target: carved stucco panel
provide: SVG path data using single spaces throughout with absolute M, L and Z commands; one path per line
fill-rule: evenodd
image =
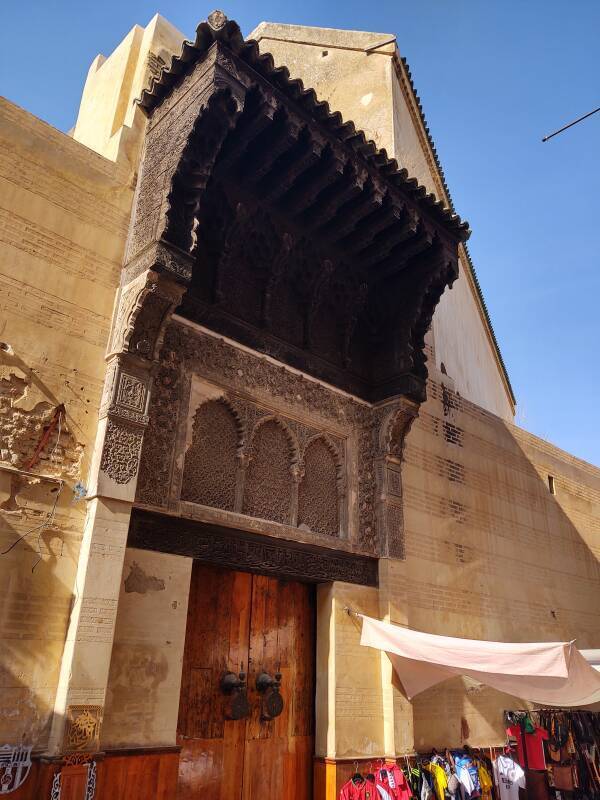
M 282 517 L 276 510 L 264 511 L 244 500 L 253 431 L 268 415 L 279 417 L 296 441 L 289 461 L 292 480 L 296 461 L 297 481 L 301 484 L 304 452 L 308 442 L 316 435 L 334 426 L 340 433 L 331 440 L 343 466 L 338 471 L 337 492 L 345 499 L 338 511 L 341 536 L 356 528 L 358 534 L 353 537 L 362 550 L 376 554 L 402 550 L 400 544 L 388 544 L 388 528 L 397 530 L 398 524 L 387 524 L 388 515 L 385 505 L 385 463 L 388 458 L 398 463 L 405 435 L 416 412 L 413 405 L 400 401 L 373 408 L 256 355 L 176 319 L 168 327 L 158 369 L 154 378 L 148 431 L 144 442 L 136 500 L 145 504 L 166 508 L 191 495 L 189 485 L 181 495 L 182 473 L 177 480 L 177 457 L 181 464 L 178 472 L 183 473 L 183 457 L 190 444 L 190 425 L 189 412 L 192 375 L 213 382 L 215 395 L 224 397 L 238 420 L 238 469 L 236 476 L 238 491 L 234 509 L 242 512 L 242 501 L 248 513 L 256 515 L 269 514 L 269 518 L 289 524 L 291 517 L 287 513 Z M 303 493 L 297 522 L 301 525 L 307 508 Z M 356 526 L 340 512 L 345 509 L 356 514 Z M 283 491 L 283 506 L 287 509 L 290 495 Z M 319 527 L 316 522 L 304 522 L 309 527 Z M 291 479 L 289 486 L 293 498 L 294 483 Z M 293 519 L 294 506 L 290 499 Z
M 122 421 L 114 421 L 110 418 L 107 423 L 102 456 L 99 469 L 117 483 L 122 485 L 127 484 L 136 477 L 142 444 L 143 434 L 143 429 L 138 426 Z

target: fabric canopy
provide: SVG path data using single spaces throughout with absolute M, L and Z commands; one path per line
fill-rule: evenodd
M 467 676 L 498 690 L 538 704 L 558 706 L 577 706 L 600 702 L 600 673 L 591 666 L 573 642 L 535 643 L 507 643 L 473 640 L 427 634 L 360 615 L 363 619 L 361 645 L 386 651 L 409 699 L 444 680 L 459 675 Z

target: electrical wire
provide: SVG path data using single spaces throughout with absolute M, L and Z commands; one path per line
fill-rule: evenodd
M 41 544 L 41 538 L 43 533 L 47 528 L 51 527 L 54 521 L 58 500 L 64 486 L 64 482 L 62 482 L 56 494 L 53 506 L 44 524 L 40 528 L 37 539 L 37 546 L 38 558 L 32 567 L 31 572 L 33 573 L 38 564 L 42 561 Z
M 41 548 L 41 538 L 45 530 L 53 524 L 55 517 L 58 500 L 62 492 L 64 485 L 64 481 L 59 479 L 59 486 L 56 492 L 53 505 L 45 520 L 41 523 L 20 536 L 5 550 L 0 552 L 0 555 L 6 555 L 18 544 L 33 533 L 38 532 L 36 550 L 37 548 L 38 557 L 32 568 L 32 573 L 42 559 Z M 58 428 L 57 439 L 50 456 L 51 461 L 60 443 L 62 423 L 62 410 L 58 416 Z
M 18 544 L 33 533 L 39 530 L 38 539 L 38 551 L 39 557 L 32 569 L 33 570 L 41 558 L 41 554 L 39 552 L 39 546 L 40 538 L 44 530 L 51 525 L 54 521 L 57 503 L 64 486 L 64 481 L 61 480 L 54 501 L 52 508 L 48 513 L 45 520 L 42 522 L 18 537 L 6 550 L 0 551 L 0 555 L 6 555 Z
M 57 504 L 65 482 L 62 482 L 59 487 L 55 497 L 54 503 L 45 523 L 38 532 L 37 541 L 37 548 L 38 558 L 32 567 L 31 572 L 33 573 L 38 564 L 42 561 L 41 544 L 41 538 L 45 530 L 54 523 Z M 60 411 L 58 417 L 58 429 L 56 442 L 50 456 L 51 462 L 60 443 L 63 411 Z
M 58 430 L 56 442 L 50 455 L 51 462 L 54 458 L 55 453 L 58 447 L 60 442 L 61 433 L 62 419 L 63 413 L 64 412 L 60 411 L 58 417 Z
M 584 115 L 567 124 L 550 134 L 542 138 L 542 142 L 545 142 L 552 138 L 558 134 L 566 130 L 600 111 L 600 106 Z

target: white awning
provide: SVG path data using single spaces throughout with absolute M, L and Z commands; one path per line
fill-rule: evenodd
M 386 651 L 409 699 L 444 680 L 459 675 L 465 675 L 498 690 L 535 703 L 556 706 L 578 706 L 600 702 L 600 673 L 594 669 L 572 642 L 536 643 L 506 643 L 464 639 L 423 633 L 361 615 L 363 621 L 361 645 Z

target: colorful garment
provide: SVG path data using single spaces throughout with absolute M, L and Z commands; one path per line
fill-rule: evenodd
M 364 779 L 356 784 L 352 778 L 341 788 L 339 796 L 339 800 L 378 800 L 378 796 L 374 785 Z
M 478 772 L 481 789 L 481 794 L 482 800 L 492 800 L 492 796 L 493 780 L 486 768 L 481 764 L 478 765 Z
M 493 763 L 495 780 L 499 790 L 500 800 L 519 800 L 519 789 L 526 787 L 525 774 L 520 765 L 511 758 L 507 756 L 499 756 Z
M 473 760 L 470 756 L 464 753 L 459 753 L 454 756 L 456 770 L 457 776 L 464 789 L 467 798 L 476 797 L 480 797 L 481 791 L 478 769 Z
M 392 764 L 385 767 L 388 775 L 388 784 L 393 793 L 394 800 L 410 800 L 413 796 L 411 789 L 404 772 L 397 764 Z
M 523 733 L 520 725 L 513 725 L 507 729 L 507 734 L 516 739 L 517 745 L 517 759 L 520 765 L 529 769 L 542 771 L 546 769 L 543 742 L 549 738 L 548 732 L 544 729 L 536 725 L 534 733 Z M 523 746 L 523 734 L 525 738 L 525 753 Z
M 437 800 L 445 800 L 445 791 L 448 786 L 447 776 L 445 771 L 438 763 L 431 762 L 422 766 L 431 773 L 433 780 L 433 786 Z

